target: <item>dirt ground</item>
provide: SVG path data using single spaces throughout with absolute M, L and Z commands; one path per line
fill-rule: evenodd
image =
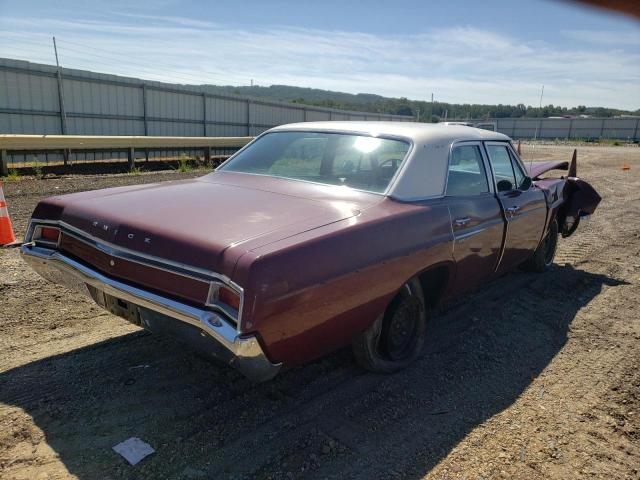
M 513 272 L 437 313 L 431 324 L 431 335 L 421 359 L 407 370 L 392 376 L 371 375 L 357 368 L 349 351 L 341 351 L 255 387 L 231 369 L 206 362 L 172 340 L 153 336 L 99 309 L 87 299 L 45 282 L 23 264 L 16 249 L 0 251 L 0 477 L 4 479 L 138 479 L 183 478 L 330 479 L 337 478 L 390 479 L 640 479 L 640 188 L 640 147 L 580 147 L 578 173 L 592 182 L 604 198 L 597 212 L 574 236 L 561 242 L 554 268 L 542 275 Z M 4 186 L 17 233 L 24 233 L 28 217 L 38 200 L 47 195 L 126 184 L 161 181 L 198 175 L 166 172 L 138 175 L 84 176 L 20 181 Z M 132 467 L 111 448 L 133 435 L 150 443 L 157 452 Z M 571 149 L 565 146 L 524 146 L 524 158 L 570 159 Z

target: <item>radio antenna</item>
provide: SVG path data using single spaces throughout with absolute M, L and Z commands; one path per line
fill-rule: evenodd
M 535 132 L 534 137 L 534 143 L 532 146 L 533 149 L 535 149 L 535 141 L 537 140 L 539 128 L 541 124 L 542 121 L 541 116 L 539 120 L 537 123 Z M 539 102 L 539 115 L 542 115 L 542 103 L 544 91 L 544 83 L 542 86 Z M 531 158 L 530 163 L 530 167 L 529 171 L 531 172 L 532 162 L 533 164 L 533 158 Z

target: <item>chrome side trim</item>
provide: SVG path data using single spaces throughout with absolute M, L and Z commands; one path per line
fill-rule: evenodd
M 466 232 L 455 236 L 455 241 L 460 241 L 476 235 L 488 229 L 488 227 L 483 227 L 476 230 Z
M 25 240 L 29 242 L 32 228 L 40 224 L 57 225 L 62 229 L 63 233 L 70 234 L 75 238 L 108 254 L 147 265 L 160 268 L 164 267 L 165 270 L 185 276 L 198 279 L 216 279 L 220 280 L 236 289 L 242 289 L 233 283 L 230 278 L 216 272 L 165 259 L 123 247 L 98 238 L 78 228 L 63 221 L 32 218 L 30 224 L 27 236 Z M 170 266 L 170 270 L 165 267 Z
M 282 364 L 274 364 L 269 361 L 255 336 L 243 336 L 221 314 L 197 308 L 171 299 L 112 279 L 89 267 L 66 256 L 55 250 L 40 247 L 27 243 L 22 246 L 21 251 L 24 260 L 45 279 L 73 288 L 88 295 L 87 284 L 99 291 L 137 306 L 145 308 L 197 327 L 227 349 L 234 357 L 229 363 L 250 379 L 256 381 L 265 381 L 276 375 Z

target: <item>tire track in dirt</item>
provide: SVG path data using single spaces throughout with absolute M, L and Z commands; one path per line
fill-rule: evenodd
M 337 433 L 341 430 L 342 424 L 348 422 L 341 414 L 346 404 L 391 384 L 397 389 L 414 380 L 411 376 L 404 376 L 402 372 L 391 377 L 375 375 L 351 368 L 331 385 L 323 384 L 302 396 L 290 399 L 265 422 L 256 428 L 256 425 L 247 426 L 243 432 L 232 436 L 229 442 L 225 441 L 225 447 L 213 457 L 223 459 L 224 467 L 216 466 L 205 472 L 213 478 L 226 474 L 249 475 L 260 469 L 263 465 L 284 454 L 290 447 L 293 440 L 299 440 L 315 429 L 323 430 L 325 435 L 335 438 L 351 449 L 355 448 L 353 432 Z M 504 294 L 517 291 L 530 281 L 526 274 L 515 274 L 499 280 L 494 292 L 479 292 L 474 295 L 478 297 L 489 294 L 482 305 L 492 304 L 497 307 L 502 300 Z M 465 303 L 451 309 L 444 315 L 439 316 L 438 321 L 451 332 L 463 332 L 469 325 L 469 318 L 467 314 L 476 307 Z M 449 336 L 449 343 L 428 345 L 422 358 L 428 350 L 430 355 L 439 355 L 449 349 L 456 340 L 454 334 Z M 269 450 L 246 449 L 248 445 L 268 444 Z M 229 467 L 231 457 L 237 460 L 238 468 Z M 333 425 L 329 430 L 323 420 L 328 420 Z M 247 457 L 247 450 L 251 450 L 251 455 Z M 321 408 L 325 405 L 333 405 L 328 408 Z M 295 424 L 295 432 L 290 430 Z M 272 440 L 274 436 L 281 439 Z M 210 463 L 214 458 L 208 457 Z
M 258 429 L 249 428 L 230 443 L 226 443 L 220 454 L 207 458 L 210 462 L 219 457 L 224 466 L 216 465 L 211 470 L 203 470 L 214 479 L 223 474 L 235 474 L 243 478 L 250 476 L 267 464 L 287 454 L 291 446 L 314 430 L 320 430 L 325 435 L 353 451 L 374 453 L 369 441 L 364 447 L 354 441 L 359 438 L 364 438 L 366 430 L 354 419 L 344 417 L 344 406 L 381 390 L 402 390 L 406 385 L 417 381 L 412 367 L 408 373 L 401 372 L 391 377 L 364 373 L 348 377 L 325 390 L 293 404 L 287 403 Z M 470 323 L 469 312 L 476 309 L 491 310 L 499 307 L 504 295 L 518 291 L 530 282 L 530 274 L 515 274 L 499 280 L 490 288 L 493 292 L 482 291 L 475 294 L 476 299 L 491 294 L 475 306 L 462 305 L 447 311 L 436 318 L 442 328 L 454 333 L 447 336 L 448 343 L 428 345 L 420 361 L 424 361 L 425 357 L 436 358 L 444 354 L 456 343 L 458 334 L 466 330 Z M 424 384 L 429 384 L 429 368 L 419 376 Z M 443 404 L 437 402 L 432 408 L 437 416 Z M 256 448 L 268 444 L 268 449 Z M 229 467 L 235 463 L 231 459 L 236 460 L 236 468 Z M 455 369 L 455 365 L 447 365 L 447 368 Z M 320 408 L 324 405 L 332 405 L 327 408 Z

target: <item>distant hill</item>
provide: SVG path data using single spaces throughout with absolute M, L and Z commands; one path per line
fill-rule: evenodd
M 602 107 L 591 107 L 581 106 L 569 109 L 552 105 L 544 106 L 540 109 L 522 104 L 514 105 L 453 104 L 449 103 L 418 101 L 401 98 L 393 98 L 372 94 L 361 93 L 357 94 L 310 88 L 306 88 L 283 85 L 259 86 L 224 86 L 206 85 L 201 87 L 210 93 L 243 95 L 268 100 L 284 101 L 316 106 L 338 108 L 348 110 L 417 116 L 420 111 L 420 120 L 436 122 L 442 120 L 446 116 L 450 119 L 465 119 L 539 117 L 570 115 L 588 115 L 600 117 L 609 117 L 619 115 L 640 115 L 640 110 L 632 111 L 614 109 Z
M 321 102 L 337 102 L 346 104 L 361 105 L 368 105 L 375 102 L 383 101 L 388 99 L 382 96 L 373 94 L 353 94 L 342 92 L 310 88 L 306 88 L 283 85 L 272 85 L 268 87 L 258 86 L 242 86 L 238 87 L 230 86 L 218 86 L 208 85 L 205 87 L 213 89 L 221 93 L 231 93 L 239 95 L 245 95 L 265 99 L 312 104 L 316 105 Z

